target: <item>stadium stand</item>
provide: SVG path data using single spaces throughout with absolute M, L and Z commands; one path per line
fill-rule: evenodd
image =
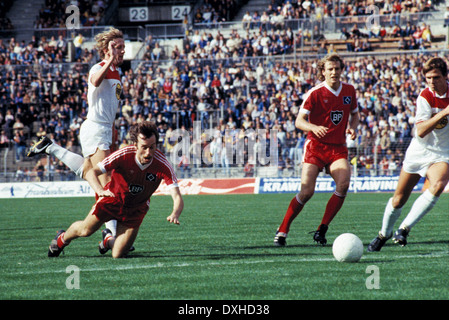
M 287 176 L 297 175 L 305 136 L 293 126 L 303 94 L 318 81 L 315 69 L 317 59 L 330 52 L 338 52 L 348 61 L 343 80 L 355 85 L 362 117 L 357 142 L 347 141 L 359 175 L 390 175 L 398 173 L 404 151 L 412 137 L 415 101 L 425 82 L 420 72 L 423 62 L 437 53 L 448 59 L 447 32 L 442 23 L 446 6 L 441 2 L 399 1 L 372 2 L 380 7 L 380 28 L 366 29 L 367 6 L 371 2 L 347 1 L 334 9 L 331 1 L 226 1 L 210 0 L 200 2 L 191 13 L 191 23 L 185 24 L 185 34 L 173 38 L 154 31 L 151 26 L 145 26 L 145 37 L 138 42 L 141 48 L 123 68 L 123 103 L 117 116 L 118 145 L 127 145 L 127 130 L 132 123 L 147 119 L 156 122 L 161 132 L 160 148 L 169 153 L 177 141 L 172 136 L 176 129 L 183 128 L 192 133 L 194 121 L 200 121 L 203 128 L 214 129 L 217 136 L 224 135 L 227 129 L 239 138 L 249 129 L 278 129 L 279 168 L 265 167 L 258 162 L 254 168 L 249 162 L 251 155 L 245 155 L 245 163 L 233 165 L 235 159 L 221 159 L 212 154 L 210 161 L 216 161 L 216 165 L 175 163 L 181 177 L 196 176 L 252 176 L 256 166 L 258 175 Z M 59 1 L 46 0 L 32 24 L 33 33 L 23 40 L 16 40 L 29 34 L 11 33 L 12 23 L 6 24 L 8 30 L 0 30 L 0 137 L 1 181 L 29 181 L 76 178 L 64 165 L 49 157 L 30 159 L 24 156 L 26 149 L 43 135 L 47 135 L 66 148 L 79 153 L 78 131 L 87 111 L 87 72 L 98 57 L 91 44 L 96 30 L 108 24 L 103 18 L 111 1 L 79 1 L 82 17 L 84 45 L 78 53 L 73 46 L 74 33 L 62 28 L 65 17 L 65 4 Z M 0 1 L 3 9 L 0 19 L 9 19 L 7 1 Z M 191 145 L 212 143 L 191 140 Z

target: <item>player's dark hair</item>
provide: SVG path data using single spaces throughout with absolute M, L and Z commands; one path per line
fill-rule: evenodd
M 336 53 L 331 53 L 323 58 L 319 61 L 317 66 L 318 72 L 318 78 L 320 81 L 324 81 L 325 79 L 323 75 L 323 71 L 325 70 L 325 63 L 329 61 L 335 62 L 339 62 L 342 70 L 343 68 L 344 70 L 345 66 L 343 59 Z
M 132 125 L 129 131 L 130 138 L 133 143 L 137 143 L 138 139 L 138 137 L 141 133 L 146 139 L 153 137 L 151 136 L 155 136 L 156 140 L 156 144 L 159 140 L 159 133 L 156 126 L 153 122 L 146 121 L 142 121 L 142 122 Z
M 424 77 L 429 71 L 435 70 L 433 69 L 439 70 L 444 77 L 446 77 L 448 73 L 448 67 L 446 63 L 443 59 L 438 57 L 435 57 L 430 59 L 424 64 L 423 69 L 423 73 Z

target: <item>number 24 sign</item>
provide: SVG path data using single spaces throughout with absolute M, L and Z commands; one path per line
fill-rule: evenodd
M 147 7 L 131 7 L 133 8 L 129 8 L 129 20 L 132 22 L 150 21 L 149 12 L 149 8 Z M 172 6 L 171 9 L 171 20 L 183 20 L 185 16 L 190 14 L 191 7 L 189 6 Z

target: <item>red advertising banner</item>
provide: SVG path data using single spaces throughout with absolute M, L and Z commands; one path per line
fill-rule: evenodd
M 256 182 L 256 178 L 244 178 L 240 179 L 183 179 L 178 181 L 178 184 L 182 195 L 213 194 L 254 194 Z M 170 193 L 168 188 L 163 181 L 162 182 L 158 189 L 153 195 L 166 195 Z

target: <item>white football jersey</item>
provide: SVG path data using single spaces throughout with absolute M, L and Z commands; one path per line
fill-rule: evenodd
M 449 104 L 449 97 L 448 95 L 449 91 L 443 96 L 439 96 L 428 88 L 425 88 L 420 94 L 417 100 L 417 107 L 415 120 L 416 124 L 428 120 L 436 114 L 446 108 Z M 439 123 L 436 128 L 424 137 L 422 138 L 416 135 L 414 137 L 420 145 L 430 151 L 435 152 L 441 155 L 447 155 L 449 158 L 449 117 L 444 117 Z
M 88 86 L 88 110 L 87 119 L 99 123 L 112 126 L 114 122 L 119 105 L 120 98 L 122 90 L 122 86 L 118 70 L 113 66 L 110 67 L 105 77 L 101 83 L 100 86 L 96 87 L 90 81 L 93 74 L 99 71 L 105 63 L 105 60 L 92 67 L 89 73 Z

